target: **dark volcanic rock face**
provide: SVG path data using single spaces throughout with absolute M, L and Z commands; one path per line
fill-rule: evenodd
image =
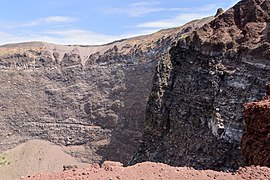
M 258 49 L 267 49 L 269 41 L 269 1 L 257 0 L 243 0 L 232 8 L 216 17 L 209 23 L 192 33 L 186 38 L 179 41 L 170 51 L 170 56 L 161 61 L 154 77 L 154 84 L 147 107 L 146 124 L 140 149 L 134 157 L 130 164 L 147 160 L 167 163 L 178 166 L 192 166 L 199 169 L 236 169 L 244 163 L 240 148 L 240 142 L 244 127 L 242 112 L 244 103 L 260 99 L 265 95 L 264 86 L 269 81 L 270 73 L 270 65 L 266 51 L 260 54 Z
M 30 139 L 44 139 L 64 146 L 67 152 L 86 162 L 98 162 L 106 160 L 119 161 L 126 164 L 137 148 L 141 137 L 145 115 L 145 109 L 151 89 L 155 67 L 158 61 L 167 54 L 172 43 L 186 33 L 203 24 L 207 19 L 200 21 L 194 21 L 185 26 L 161 31 L 151 35 L 124 40 L 101 46 L 63 46 L 44 43 L 31 43 L 8 45 L 0 47 L 0 122 L 1 126 L 0 133 L 1 142 L 0 151 L 4 151 Z
M 241 145 L 242 151 L 245 157 L 247 165 L 255 165 L 266 166 L 270 167 L 270 117 L 269 119 L 270 113 L 270 100 L 269 95 L 270 85 L 267 86 L 268 92 L 267 97 L 262 100 L 258 102 L 250 103 L 246 104 L 244 110 L 244 118 L 246 125 L 245 133 L 242 138 Z

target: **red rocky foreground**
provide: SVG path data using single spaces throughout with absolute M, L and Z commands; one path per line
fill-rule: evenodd
M 246 163 L 249 165 L 257 165 L 266 166 L 270 167 L 270 84 L 267 87 L 267 95 L 262 101 L 251 103 L 246 104 L 244 108 L 245 108 L 244 113 L 244 117 L 246 125 L 246 130 L 242 138 L 242 150 L 244 155 L 246 159 Z
M 113 162 L 105 162 L 101 167 L 97 164 L 93 164 L 86 168 L 82 169 L 73 169 L 59 173 L 47 174 L 38 174 L 33 176 L 23 177 L 20 178 L 31 180 L 44 180 L 75 179 L 79 180 L 83 179 L 106 180 L 116 180 L 120 179 L 125 180 L 142 180 L 163 179 L 170 180 L 176 179 L 181 180 L 185 179 L 194 180 L 208 180 L 212 179 L 223 180 L 240 180 L 242 179 L 249 180 L 253 179 L 260 180 L 270 179 L 270 168 L 264 167 L 254 167 L 256 166 L 241 168 L 236 172 L 234 173 L 219 172 L 210 170 L 206 170 L 202 171 L 191 168 L 185 167 L 172 167 L 164 164 L 158 163 L 147 162 L 134 165 L 135 166 L 125 167 L 121 166 L 121 164 Z

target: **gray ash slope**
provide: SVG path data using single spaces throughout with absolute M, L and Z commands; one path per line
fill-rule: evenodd
M 190 166 L 200 169 L 213 169 L 218 170 L 235 169 L 245 164 L 240 148 L 240 141 L 245 125 L 243 121 L 243 104 L 260 99 L 265 95 L 265 84 L 269 82 L 270 72 L 269 52 L 270 48 L 270 33 L 269 29 L 270 15 L 270 0 L 242 0 L 232 8 L 218 15 L 210 22 L 191 33 L 185 38 L 179 40 L 176 46 L 172 47 L 168 56 L 159 61 L 154 78 L 152 91 L 147 105 L 145 127 L 140 148 L 129 164 L 145 161 L 161 162 L 176 166 Z
M 194 29 L 200 27 L 212 18 L 194 21 L 184 26 L 160 31 L 148 36 L 144 36 L 123 40 L 100 46 L 65 46 L 39 42 L 23 43 L 0 46 L 0 136 L 1 140 L 0 147 L 0 153 L 31 139 L 44 139 L 63 146 L 68 153 L 85 162 L 100 162 L 106 160 L 120 161 L 126 165 L 137 148 L 140 141 L 145 115 L 145 109 L 151 89 L 153 76 L 157 62 L 168 53 L 172 43 Z

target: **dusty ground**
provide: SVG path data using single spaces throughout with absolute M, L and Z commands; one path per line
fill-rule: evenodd
M 76 165 L 81 168 L 86 166 L 88 164 L 79 163 L 76 159 L 65 153 L 63 149 L 59 146 L 53 144 L 47 141 L 35 140 L 31 140 L 16 147 L 16 148 L 12 149 L 0 154 L 0 180 L 13 180 L 16 178 L 26 174 L 34 174 L 42 172 L 42 173 L 57 172 L 61 172 L 63 169 L 63 165 Z
M 97 164 L 90 165 L 86 168 L 82 169 L 74 169 L 66 171 L 60 173 L 46 174 L 39 174 L 31 176 L 21 177 L 18 179 L 39 180 L 43 180 L 74 179 L 80 180 L 84 179 L 107 180 L 116 180 L 120 179 L 125 180 L 145 180 L 162 179 L 171 180 L 175 179 L 206 180 L 214 179 L 221 180 L 242 180 L 240 179 L 251 180 L 255 179 L 258 180 L 263 180 L 270 179 L 270 168 L 262 167 L 250 167 L 240 168 L 237 172 L 233 173 L 218 172 L 210 170 L 202 171 L 191 168 L 185 167 L 172 167 L 164 164 L 148 162 L 137 164 L 133 166 L 127 167 L 122 167 L 120 164 L 112 162 L 105 162 L 101 167 Z

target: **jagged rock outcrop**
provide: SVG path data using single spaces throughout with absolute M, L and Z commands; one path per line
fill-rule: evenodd
M 223 13 L 225 11 L 221 8 L 218 8 L 215 16 L 216 17 Z
M 241 148 L 243 153 L 245 157 L 246 163 L 248 165 L 255 165 L 266 166 L 270 167 L 270 85 L 267 86 L 267 96 L 262 101 L 245 104 L 244 109 L 244 118 L 246 125 L 245 132 L 242 138 L 241 144 Z
M 145 114 L 145 109 L 151 89 L 155 66 L 161 57 L 167 55 L 172 43 L 193 29 L 202 26 L 209 18 L 198 21 L 194 21 L 184 26 L 160 31 L 154 34 L 123 40 L 100 46 L 65 46 L 36 42 L 6 45 L 0 47 L 0 136 L 1 140 L 0 151 L 4 151 L 30 139 L 44 139 L 64 146 L 67 152 L 85 162 L 98 162 L 106 160 L 119 161 L 126 164 L 136 150 L 140 140 Z
M 244 129 L 244 125 L 242 112 L 244 103 L 260 99 L 265 95 L 264 86 L 269 80 L 270 75 L 269 50 L 269 40 L 270 0 L 243 0 L 225 12 L 218 15 L 210 22 L 181 39 L 170 51 L 170 55 L 160 61 L 153 80 L 153 88 L 148 102 L 143 140 L 139 150 L 129 164 L 145 161 L 156 161 L 178 166 L 190 166 L 200 169 L 215 169 L 220 170 L 235 169 L 244 164 L 240 148 L 240 142 Z

